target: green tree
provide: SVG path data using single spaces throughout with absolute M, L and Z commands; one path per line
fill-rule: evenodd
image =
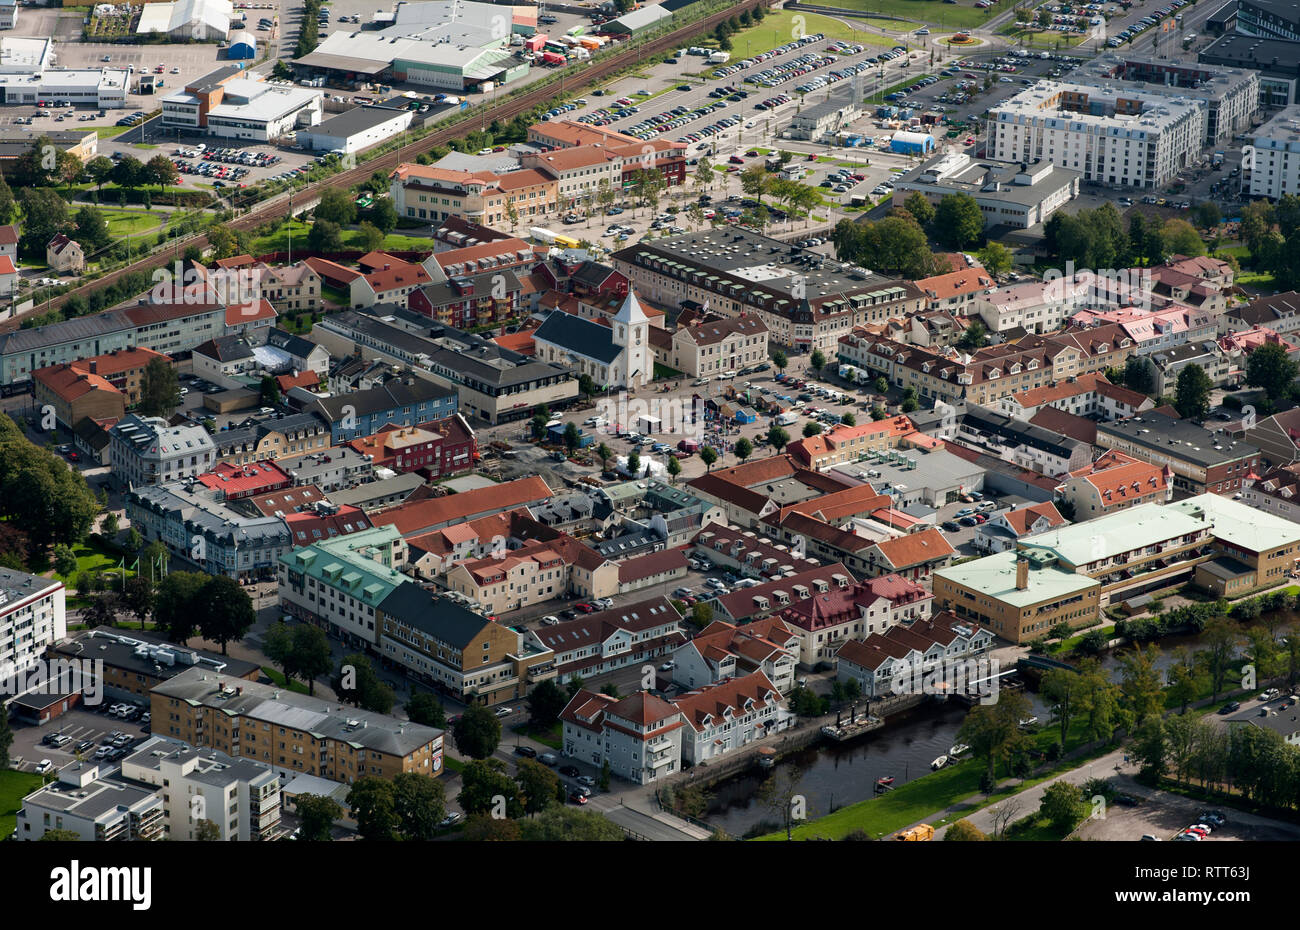
M 0 713 L 0 769 L 7 770 L 11 765 L 10 752 L 14 736 L 7 713 Z
M 429 775 L 412 772 L 400 772 L 392 778 L 393 808 L 401 835 L 407 840 L 428 841 L 435 837 L 446 812 L 444 785 L 440 780 Z
M 178 571 L 170 573 L 158 583 L 153 613 L 155 623 L 168 640 L 184 644 L 194 635 L 198 623 L 199 595 L 209 576 L 195 572 Z
M 571 421 L 566 424 L 563 435 L 564 445 L 571 456 L 578 447 L 581 441 L 581 434 L 578 426 Z
M 395 839 L 399 823 L 394 782 L 373 776 L 362 776 L 353 783 L 345 800 L 356 823 L 361 839 L 373 841 L 390 841 Z
M 958 740 L 970 746 L 974 755 L 986 761 L 986 777 L 991 781 L 996 780 L 996 766 L 999 761 L 1005 762 L 1022 749 L 1028 739 L 1019 725 L 1019 721 L 1030 716 L 1030 706 L 1027 698 L 1019 692 L 1002 693 L 996 704 L 975 706 L 969 713 L 958 732 Z
M 989 241 L 984 247 L 977 252 L 976 256 L 987 271 L 996 277 L 1000 277 L 1010 271 L 1013 265 L 1013 259 L 1011 253 L 1001 242 Z
M 735 441 L 733 451 L 738 461 L 743 463 L 753 454 L 754 448 L 752 442 L 747 438 L 741 437 Z
M 613 458 L 613 453 L 606 443 L 602 442 L 594 449 L 595 456 L 601 463 L 602 472 L 608 471 L 608 464 L 611 458 Z
M 788 358 L 785 353 L 779 350 L 773 350 L 770 354 L 773 366 L 780 372 L 783 372 L 788 365 Z
M 914 191 L 903 201 L 903 207 L 916 221 L 922 228 L 927 227 L 933 221 L 935 214 L 935 208 L 925 196 L 920 191 Z
M 534 760 L 520 759 L 516 767 L 515 780 L 525 812 L 530 816 L 540 813 L 556 802 L 561 786 L 558 776 L 550 769 Z
M 1149 717 L 1163 713 L 1164 703 L 1163 684 L 1160 672 L 1155 664 L 1161 652 L 1157 646 L 1152 645 L 1145 649 L 1140 646 L 1120 656 L 1121 668 L 1121 678 L 1120 689 L 1125 705 L 1135 724 L 1140 725 Z
M 410 720 L 415 723 L 445 730 L 446 720 L 445 708 L 432 692 L 421 691 L 414 693 L 404 707 Z
M 59 544 L 54 547 L 53 554 L 55 572 L 66 577 L 74 573 L 77 568 L 77 559 L 71 548 L 67 545 Z
M 809 367 L 819 375 L 827 363 L 826 355 L 819 349 L 814 349 L 810 356 Z
M 1193 257 L 1205 256 L 1207 250 L 1204 242 L 1191 224 L 1180 218 L 1171 218 L 1164 223 L 1161 230 L 1161 235 L 1166 254 Z
M 362 222 L 359 227 L 359 236 L 361 241 L 361 245 L 367 252 L 377 250 L 382 247 L 385 237 L 384 233 L 370 222 Z
M 315 220 L 319 221 L 323 220 L 336 224 L 341 227 L 351 225 L 356 221 L 357 213 L 356 204 L 348 191 L 341 188 L 326 188 L 321 192 L 320 200 L 313 213 Z
M 1174 406 L 1183 418 L 1200 420 L 1207 416 L 1210 408 L 1210 395 L 1213 388 L 1213 383 L 1202 367 L 1194 363 L 1185 366 L 1179 374 L 1176 383 L 1175 399 Z
M 487 706 L 475 704 L 468 707 L 454 726 L 452 734 L 458 751 L 474 759 L 486 759 L 494 753 L 501 740 L 501 725 L 499 720 Z
M 328 674 L 332 666 L 332 650 L 327 636 L 323 630 L 311 624 L 302 624 L 294 627 L 291 638 L 292 662 L 299 677 L 308 685 L 309 695 L 314 695 L 314 688 L 317 678 Z M 392 708 L 392 698 L 385 701 L 382 689 L 387 689 L 390 696 L 392 691 L 382 684 L 379 689 L 375 689 L 368 695 L 369 699 L 361 705 L 374 711 L 386 713 Z
M 160 193 L 167 187 L 177 184 L 179 177 L 179 173 L 175 165 L 169 157 L 163 154 L 158 154 L 151 158 L 143 167 L 142 178 L 145 182 L 158 186 Z
M 706 472 L 711 471 L 711 466 L 718 460 L 718 453 L 710 446 L 703 446 L 699 451 L 700 459 L 706 466 Z
M 1266 343 L 1252 351 L 1247 360 L 1246 381 L 1250 386 L 1263 389 L 1271 401 L 1276 401 L 1284 397 L 1296 379 L 1298 370 L 1297 363 L 1290 358 L 1285 347 L 1276 343 Z
M 24 255 L 43 262 L 46 256 L 46 248 L 49 241 L 56 234 L 69 229 L 70 221 L 67 202 L 52 189 L 47 187 L 34 188 L 25 187 L 18 192 L 23 220 L 20 248 Z
M 962 819 L 950 825 L 944 835 L 944 841 L 989 841 L 989 836 L 977 828 L 967 819 Z
M 956 348 L 966 351 L 975 351 L 988 345 L 989 339 L 987 327 L 978 319 L 972 319 L 968 323 L 961 336 L 954 344 Z
M 39 842 L 76 842 L 81 840 L 81 836 L 77 831 L 66 829 L 47 829 L 40 838 Z
M 227 654 L 228 642 L 242 638 L 256 620 L 256 613 L 251 600 L 245 589 L 234 579 L 225 575 L 213 575 L 203 585 L 196 605 L 198 629 L 204 638 L 220 644 L 223 656 Z
M 133 616 L 140 625 L 141 630 L 145 629 L 146 620 L 153 611 L 155 596 L 154 583 L 146 576 L 138 573 L 125 579 L 123 592 L 121 598 L 122 607 Z
M 304 794 L 298 796 L 295 806 L 300 825 L 300 841 L 325 842 L 332 840 L 332 825 L 344 815 L 340 805 L 331 798 L 317 795 Z
M 221 840 L 221 830 L 219 825 L 210 819 L 201 819 L 196 824 L 194 836 L 194 840 L 198 842 L 214 842 Z
M 331 686 L 340 698 L 364 709 L 379 713 L 389 714 L 395 701 L 395 696 L 391 688 L 379 678 L 367 656 L 353 652 L 342 659 L 331 681 Z
M 380 196 L 367 211 L 366 217 L 367 221 L 385 235 L 391 233 L 397 226 L 399 219 L 397 212 L 390 198 Z
M 777 425 L 774 425 L 769 428 L 767 435 L 768 442 L 773 448 L 776 454 L 780 454 L 789 442 L 790 437 L 787 431 Z
M 1154 393 L 1157 387 L 1153 372 L 1145 360 L 1134 355 L 1127 360 L 1124 369 L 1123 384 L 1130 389 L 1149 395 Z
M 1087 815 L 1088 806 L 1083 797 L 1079 786 L 1062 780 L 1056 780 L 1044 792 L 1039 814 L 1049 820 L 1058 831 L 1069 832 Z
M 344 245 L 341 228 L 338 224 L 328 220 L 318 219 L 313 222 L 308 235 L 308 246 L 312 251 L 321 252 L 338 252 L 344 250 Z
M 984 223 L 983 214 L 976 200 L 968 194 L 958 193 L 944 195 L 936 208 L 933 223 L 934 234 L 938 240 L 958 249 L 964 249 L 981 241 L 983 237 Z
M 292 634 L 292 629 L 281 620 L 267 629 L 263 635 L 262 646 L 262 652 L 282 673 L 288 682 L 296 676 L 296 670 L 293 663 Z
M 1222 214 L 1217 204 L 1212 201 L 1203 201 L 1194 209 L 1193 214 L 1197 223 L 1201 228 L 1210 230 L 1220 225 L 1222 221 Z
M 153 358 L 146 365 L 141 380 L 141 398 L 138 410 L 141 417 L 158 417 L 169 418 L 181 404 L 179 380 L 175 369 L 166 358 Z
M 504 763 L 494 757 L 468 762 L 462 773 L 462 788 L 456 800 L 467 815 L 477 814 L 494 814 L 497 796 L 505 799 L 505 815 L 513 820 L 523 816 L 524 808 L 517 783 L 507 774 Z
M 622 829 L 612 821 L 597 812 L 559 805 L 547 809 L 533 818 L 520 824 L 522 839 L 531 842 L 621 842 L 627 840 Z
M 807 438 L 820 434 L 822 432 L 822 428 L 821 424 L 815 421 L 809 421 L 805 423 L 802 432 L 804 437 Z
M 529 710 L 530 720 L 534 727 L 545 730 L 553 726 L 569 700 L 569 695 L 551 678 L 534 687 L 525 700 Z
M 667 472 L 674 483 L 683 470 L 680 462 L 676 456 L 669 456 L 666 467 Z
M 629 476 L 634 479 L 642 476 L 641 460 L 637 452 L 633 451 L 628 454 L 626 462 L 626 469 Z
M 112 241 L 112 236 L 101 212 L 93 207 L 86 206 L 78 210 L 75 216 L 73 236 L 82 246 L 86 253 L 97 252 Z
M 141 161 L 133 156 L 127 155 L 120 159 L 114 167 L 113 176 L 113 181 L 121 187 L 134 191 L 147 181 L 145 166 Z

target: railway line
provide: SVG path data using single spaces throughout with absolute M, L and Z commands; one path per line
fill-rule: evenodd
M 226 225 L 235 230 L 250 231 L 266 223 L 289 215 L 291 200 L 309 204 L 328 188 L 347 189 L 369 178 L 374 172 L 392 170 L 402 161 L 407 161 L 466 134 L 466 122 L 436 131 L 395 151 L 295 191 L 292 197 L 280 195 L 229 221 Z M 73 289 L 34 308 L 29 314 L 61 307 L 72 295 L 86 296 L 111 285 L 134 272 L 149 272 L 172 263 L 179 252 L 192 246 L 205 249 L 210 245 L 205 234 L 198 234 Z M 720 10 L 637 47 L 638 54 L 643 58 L 661 53 L 681 44 L 684 39 L 712 30 L 722 22 L 765 3 L 761 0 L 752 0 Z M 556 98 L 556 91 L 551 85 L 529 91 L 491 107 L 479 108 L 474 117 L 482 122 L 510 120 Z M 589 88 L 626 66 L 626 56 L 615 55 L 578 71 L 573 90 Z M 21 325 L 21 316 L 0 325 L 0 332 L 15 329 Z

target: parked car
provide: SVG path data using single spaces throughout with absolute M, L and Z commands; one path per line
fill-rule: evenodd
M 440 822 L 440 826 L 444 828 L 453 826 L 463 819 L 463 815 L 459 812 L 452 811 L 448 813 Z
M 538 761 L 545 765 L 552 767 L 558 764 L 559 759 L 556 754 L 549 752 L 545 752 L 538 757 Z
M 566 777 L 577 778 L 581 773 L 574 765 L 566 765 L 558 768 L 559 774 L 560 774 Z
M 519 756 L 530 758 L 536 758 L 537 754 L 536 750 L 530 746 L 520 744 L 515 747 L 515 754 Z
M 495 716 L 499 718 L 508 717 L 514 713 L 513 709 L 509 707 L 504 706 L 499 708 L 495 712 Z

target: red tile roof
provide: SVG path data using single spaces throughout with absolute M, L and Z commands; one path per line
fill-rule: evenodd
M 783 698 L 763 672 L 757 671 L 743 677 L 731 678 L 675 698 L 672 703 L 681 713 L 687 724 L 697 731 L 702 731 L 722 721 L 729 714 L 738 716 L 773 705 L 778 705 Z

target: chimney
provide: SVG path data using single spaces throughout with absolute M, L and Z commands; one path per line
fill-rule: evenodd
M 1017 558 L 1016 563 L 1016 589 L 1022 591 L 1028 589 L 1028 578 L 1029 564 L 1027 559 L 1023 558 Z
M 98 365 L 96 360 L 91 360 L 89 364 L 90 372 L 93 375 L 98 373 L 97 371 Z

